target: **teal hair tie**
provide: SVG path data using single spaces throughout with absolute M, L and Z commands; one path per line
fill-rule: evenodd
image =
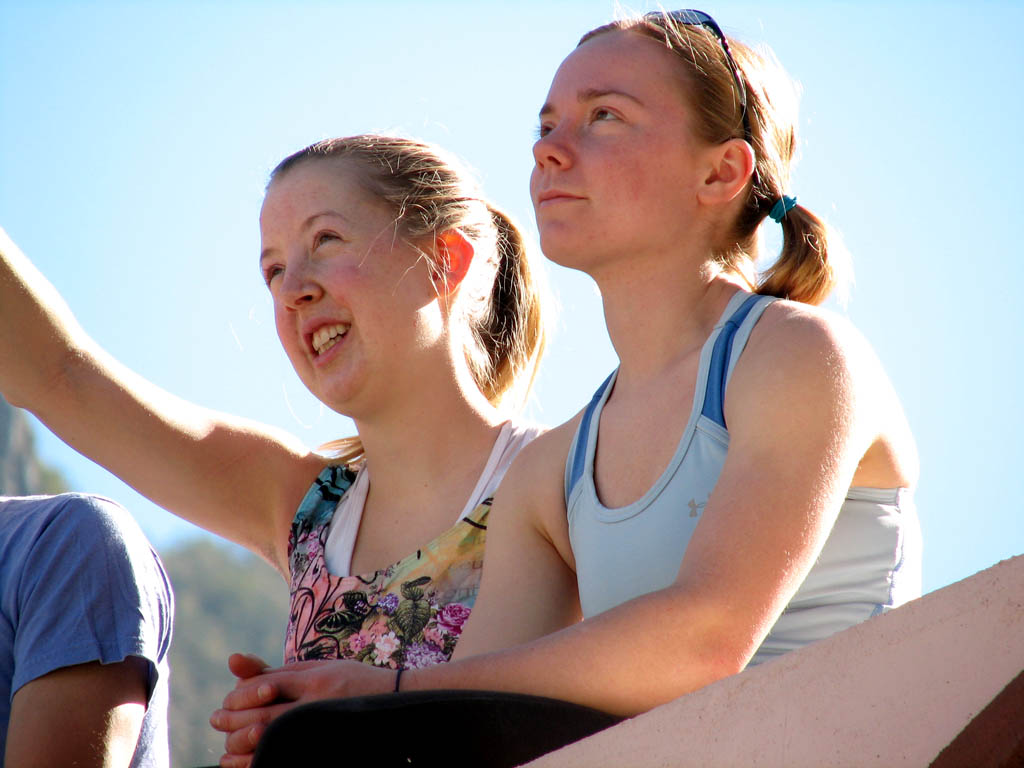
M 769 212 L 769 216 L 777 223 L 781 223 L 786 214 L 797 205 L 797 198 L 784 195 L 777 200 Z

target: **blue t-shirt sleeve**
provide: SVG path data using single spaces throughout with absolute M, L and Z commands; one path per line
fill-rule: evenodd
M 132 655 L 150 660 L 150 695 L 156 683 L 157 672 L 169 650 L 174 602 L 169 581 L 159 559 L 129 513 L 112 501 L 91 496 L 66 495 L 54 498 L 56 506 L 40 526 L 31 547 L 25 551 L 18 587 L 18 617 L 13 649 L 14 665 L 11 696 L 24 684 L 59 668 L 94 661 L 117 663 Z

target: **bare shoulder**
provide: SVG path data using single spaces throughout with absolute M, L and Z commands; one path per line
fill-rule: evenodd
M 582 411 L 570 420 L 540 435 L 521 451 L 510 468 L 495 496 L 492 520 L 500 527 L 504 521 L 499 520 L 506 510 L 514 510 L 518 522 L 533 527 L 556 548 L 566 561 L 571 563 L 571 549 L 569 545 L 564 493 L 564 471 L 567 455 L 582 415 Z
M 842 431 L 847 431 L 864 452 L 855 483 L 871 485 L 913 485 L 918 474 L 916 448 L 900 402 L 884 368 L 868 341 L 845 317 L 822 308 L 783 300 L 770 304 L 752 332 L 746 349 L 738 362 L 726 398 L 727 419 L 731 408 L 737 416 L 736 427 L 758 429 L 773 417 L 791 424 L 806 421 L 807 425 L 831 423 Z
M 833 352 L 843 351 L 851 347 L 868 346 L 863 337 L 845 317 L 824 308 L 787 300 L 778 300 L 768 306 L 751 334 L 750 347 L 752 351 L 763 345 L 780 345 L 783 349 L 790 348 L 794 351 L 804 350 L 810 353 Z
M 517 487 L 528 486 L 531 477 L 535 478 L 539 475 L 556 474 L 561 476 L 571 443 L 582 415 L 582 411 L 568 421 L 543 433 L 522 449 L 508 472 L 508 479 L 502 484 L 503 490 L 508 485 Z
M 753 330 L 736 372 L 739 378 L 748 377 L 753 373 L 760 379 L 767 377 L 766 383 L 777 382 L 795 390 L 820 389 L 823 383 L 830 381 L 841 387 L 865 388 L 874 382 L 887 380 L 877 357 L 865 338 L 847 319 L 826 309 L 796 302 L 781 300 L 770 304 Z

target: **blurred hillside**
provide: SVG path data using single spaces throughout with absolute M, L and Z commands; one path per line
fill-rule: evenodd
M 235 682 L 225 665 L 229 653 L 236 651 L 254 652 L 275 665 L 281 662 L 287 605 L 287 588 L 280 576 L 261 560 L 231 544 L 196 538 L 160 553 L 173 584 L 176 611 L 171 654 L 171 700 L 170 717 L 171 765 L 176 768 L 216 764 L 223 751 L 223 737 L 209 726 L 208 718 Z M 0 398 L 0 495 L 54 494 L 70 490 L 60 473 L 37 459 L 31 427 L 25 414 Z
M 0 495 L 12 496 L 60 493 L 68 490 L 60 472 L 41 463 L 36 454 L 32 432 L 24 413 L 10 405 L 0 395 Z
M 176 768 L 216 764 L 223 751 L 223 737 L 209 725 L 208 719 L 235 683 L 227 667 L 227 656 L 236 651 L 255 653 L 273 665 L 281 664 L 287 606 L 287 587 L 276 571 L 255 556 L 231 544 L 196 539 L 160 553 L 175 591 L 176 613 L 171 655 L 171 765 Z

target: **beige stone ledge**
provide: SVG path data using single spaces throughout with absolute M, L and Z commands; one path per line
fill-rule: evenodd
M 823 641 L 704 688 L 528 764 L 533 768 L 651 768 L 697 766 L 796 767 L 858 766 L 926 766 L 1024 667 L 1024 554 L 1011 559 Z

